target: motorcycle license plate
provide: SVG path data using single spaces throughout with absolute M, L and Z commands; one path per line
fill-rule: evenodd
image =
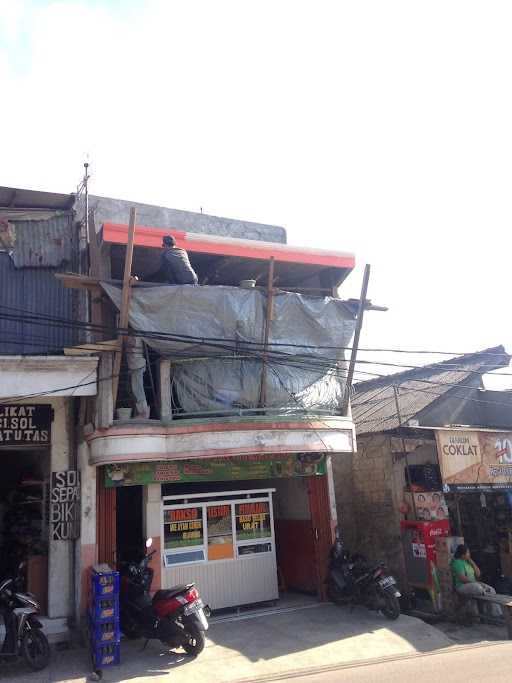
M 203 602 L 200 600 L 196 600 L 196 601 L 185 606 L 184 611 L 184 615 L 187 616 L 197 613 L 201 610 L 203 610 L 204 606 Z
M 388 587 L 396 584 L 396 580 L 392 577 L 386 577 L 378 581 L 381 588 L 386 588 Z

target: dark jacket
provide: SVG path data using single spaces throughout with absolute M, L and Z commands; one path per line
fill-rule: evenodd
M 178 285 L 185 284 L 198 285 L 198 278 L 190 263 L 187 252 L 183 249 L 176 247 L 172 247 L 164 250 L 161 256 L 161 264 L 159 273 L 161 277 L 171 284 Z

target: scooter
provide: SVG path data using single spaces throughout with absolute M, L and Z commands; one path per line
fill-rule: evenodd
M 399 599 L 401 595 L 397 588 L 395 579 L 389 574 L 383 562 L 371 566 L 364 556 L 359 554 L 351 556 L 345 547 L 340 536 L 338 528 L 336 530 L 336 539 L 330 554 L 330 560 L 327 584 L 327 592 L 330 599 L 337 604 L 361 604 L 369 609 L 382 612 L 387 619 L 394 620 L 400 616 L 400 606 Z
M 36 671 L 44 669 L 49 664 L 50 654 L 50 647 L 47 639 L 42 630 L 42 625 L 36 616 L 40 611 L 40 607 L 33 594 L 19 591 L 23 562 L 18 569 L 18 577 L 3 580 L 0 584 L 0 614 L 2 615 L 5 627 L 5 637 L 0 655 L 0 659 L 7 660 L 22 657 L 29 667 Z
M 182 647 L 189 655 L 198 656 L 205 647 L 205 632 L 208 628 L 209 608 L 203 604 L 194 583 L 157 591 L 151 600 L 149 594 L 154 572 L 148 565 L 151 558 L 157 551 L 153 550 L 139 562 L 134 561 L 126 563 L 120 567 L 121 584 L 120 591 L 120 607 L 121 629 L 127 638 L 135 638 L 158 639 L 169 648 Z M 152 539 L 148 539 L 145 544 L 148 550 L 152 544 Z

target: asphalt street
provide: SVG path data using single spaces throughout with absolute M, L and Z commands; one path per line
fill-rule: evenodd
M 504 683 L 512 681 L 512 643 L 499 644 L 471 647 L 437 653 L 351 667 L 345 667 L 317 674 L 280 679 L 288 683 L 434 683 L 466 683 L 470 681 L 481 681 L 487 683 Z

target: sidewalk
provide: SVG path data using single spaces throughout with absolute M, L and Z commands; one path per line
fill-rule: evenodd
M 348 608 L 316 603 L 311 605 L 283 612 L 214 621 L 208 633 L 207 647 L 196 660 L 166 650 L 159 642 L 151 641 L 145 651 L 141 651 L 143 641 L 122 642 L 122 666 L 104 670 L 104 680 L 113 683 L 124 681 L 139 683 L 159 680 L 163 683 L 231 683 L 260 676 L 348 662 L 430 651 L 453 646 L 454 642 L 439 630 L 413 617 L 402 616 L 394 623 L 377 614 L 358 607 L 351 613 Z M 1 666 L 0 679 L 15 683 L 85 683 L 90 670 L 85 648 L 54 653 L 50 669 L 39 673 L 28 673 L 23 663 Z

